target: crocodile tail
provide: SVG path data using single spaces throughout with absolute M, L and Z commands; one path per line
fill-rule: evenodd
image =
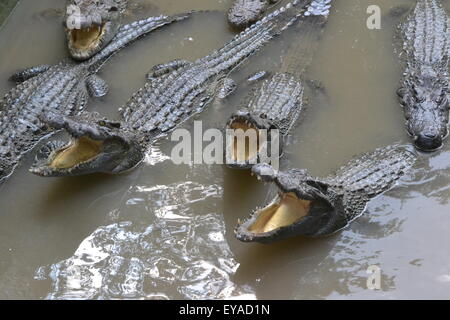
M 174 22 L 183 20 L 189 17 L 194 11 L 189 12 L 172 16 L 165 16 L 151 17 L 122 26 L 117 34 L 113 39 L 108 46 L 107 46 L 99 53 L 85 63 L 89 66 L 89 70 L 94 73 L 98 71 L 112 56 L 123 48 L 129 45 L 129 44 L 146 35 L 152 31 L 166 25 L 170 24 Z
M 294 0 L 283 7 L 266 16 L 237 35 L 223 47 L 200 60 L 210 64 L 216 64 L 218 61 L 227 63 L 230 70 L 255 53 L 266 44 L 274 37 L 280 34 L 296 21 L 300 17 L 304 15 L 313 0 Z
M 304 74 L 306 70 L 311 64 L 320 42 L 320 39 L 323 33 L 324 27 L 327 20 L 327 16 L 308 16 L 295 27 L 296 36 L 288 50 L 287 54 L 282 57 L 282 64 L 280 68 L 280 72 L 294 74 L 300 76 Z

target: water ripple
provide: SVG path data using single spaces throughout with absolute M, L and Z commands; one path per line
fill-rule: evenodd
M 225 239 L 225 228 L 222 215 L 209 210 L 216 208 L 204 204 L 206 198 L 210 204 L 212 198 L 218 200 L 222 198 L 222 189 L 217 185 L 204 186 L 193 182 L 185 182 L 165 186 L 148 187 L 140 186 L 132 187 L 125 202 L 125 208 L 133 207 L 148 214 L 153 211 L 153 217 L 147 216 L 144 220 L 153 219 L 153 223 L 123 221 L 98 228 L 80 244 L 73 256 L 50 266 L 39 268 L 36 273 L 40 279 L 50 278 L 52 286 L 48 299 L 228 299 L 239 297 L 256 298 L 250 288 L 235 284 L 231 278 L 239 267 Z M 115 212 L 114 216 L 120 218 L 120 212 Z

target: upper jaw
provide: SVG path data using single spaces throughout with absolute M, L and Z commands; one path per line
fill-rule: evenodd
M 56 130 L 62 129 L 69 133 L 74 138 L 79 138 L 83 136 L 87 136 L 95 140 L 103 140 L 115 137 L 120 139 L 121 137 L 117 129 L 113 129 L 107 126 L 106 124 L 112 124 L 109 126 L 117 126 L 119 130 L 121 123 L 112 122 L 105 119 L 97 118 L 97 115 L 93 114 L 89 117 L 81 118 L 83 117 L 67 117 L 57 113 L 49 112 L 46 114 L 41 116 L 40 120 L 52 128 Z M 105 126 L 99 125 L 103 120 Z

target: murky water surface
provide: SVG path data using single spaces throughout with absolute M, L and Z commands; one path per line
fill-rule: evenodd
M 450 144 L 434 155 L 420 155 L 420 162 L 398 187 L 371 202 L 365 214 L 344 231 L 331 237 L 316 239 L 296 238 L 272 245 L 242 244 L 233 237 L 233 229 L 238 218 L 246 217 L 253 208 L 266 202 L 268 187 L 258 183 L 246 172 L 238 172 L 219 166 L 175 166 L 169 159 L 172 143 L 164 140 L 154 148 L 143 165 L 130 173 L 118 176 L 95 175 L 86 177 L 55 179 L 42 179 L 26 172 L 33 157 L 28 156 L 13 176 L 0 187 L 0 298 L 51 298 L 147 298 L 152 299 L 243 298 L 298 299 L 323 298 L 450 298 L 450 257 L 446 244 L 450 242 Z M 306 78 L 323 82 L 325 94 L 310 94 L 308 108 L 298 126 L 292 133 L 281 167 L 302 167 L 317 175 L 326 175 L 356 154 L 389 144 L 410 142 L 403 127 L 403 114 L 394 95 L 402 72 L 394 51 L 393 30 L 399 19 L 389 13 L 394 6 L 411 6 L 415 1 L 362 0 L 358 1 L 336 0 L 317 54 Z M 193 9 L 213 10 L 156 32 L 121 52 L 108 63 L 101 74 L 110 84 L 111 92 L 104 98 L 91 100 L 89 109 L 116 118 L 118 108 L 144 81 L 144 75 L 153 65 L 177 58 L 196 59 L 219 47 L 234 35 L 225 22 L 225 12 L 231 1 L 223 0 L 140 0 L 144 8 L 128 20 L 160 13 L 172 14 Z M 57 62 L 65 56 L 64 36 L 59 15 L 64 3 L 59 0 L 22 0 L 0 31 L 0 91 L 6 93 L 13 85 L 5 80 L 14 71 L 22 67 Z M 288 31 L 232 75 L 240 86 L 233 96 L 213 104 L 196 119 L 202 119 L 204 128 L 222 126 L 249 88 L 243 79 L 253 71 L 276 68 L 287 45 L 296 35 Z M 382 9 L 382 30 L 366 29 L 366 8 L 377 3 Z M 377 264 L 382 270 L 381 290 L 367 290 L 367 267 Z M 190 120 L 183 126 L 191 130 L 194 123 Z

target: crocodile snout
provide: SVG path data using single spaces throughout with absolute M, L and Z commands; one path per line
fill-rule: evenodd
M 419 134 L 415 139 L 414 143 L 417 148 L 423 151 L 427 152 L 431 152 L 436 150 L 442 147 L 443 143 L 442 137 L 438 135 L 424 133 L 426 134 Z

